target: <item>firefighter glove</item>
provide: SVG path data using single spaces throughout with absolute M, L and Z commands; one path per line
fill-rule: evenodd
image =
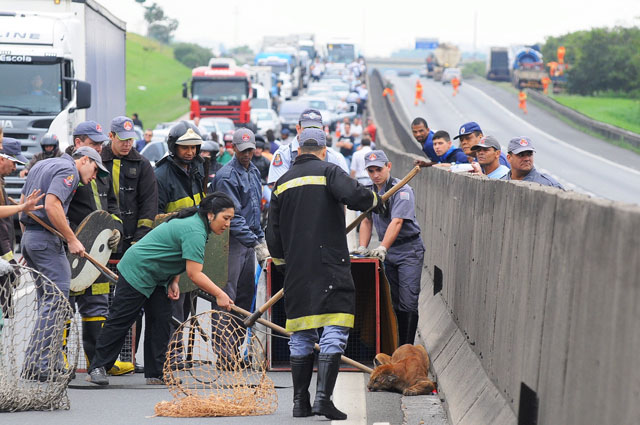
M 369 255 L 373 257 L 377 257 L 382 263 L 385 259 L 387 254 L 387 249 L 383 246 L 381 245 L 371 250 Z
M 270 255 L 266 242 L 263 240 L 259 242 L 254 246 L 255 253 L 256 252 L 258 263 L 261 263 L 271 256 Z
M 114 229 L 112 235 L 108 240 L 108 244 L 109 248 L 113 251 L 116 251 L 121 238 L 121 236 L 120 232 L 116 229 Z
M 366 257 L 370 255 L 370 251 L 367 247 L 363 246 L 359 246 L 357 249 L 351 252 L 352 255 Z

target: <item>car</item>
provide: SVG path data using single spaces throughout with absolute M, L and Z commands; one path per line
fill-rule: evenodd
M 290 101 L 284 101 L 280 106 L 279 112 L 281 125 L 283 129 L 286 128 L 291 131 L 295 131 L 300 115 L 305 109 L 309 108 L 308 102 L 304 102 L 296 100 L 292 100 Z
M 151 165 L 154 167 L 157 162 L 161 159 L 168 154 L 168 143 L 164 140 L 155 140 L 157 141 L 152 141 L 143 148 L 140 154 L 150 161 Z
M 209 135 L 214 131 L 218 135 L 219 141 L 222 134 L 235 130 L 235 126 L 232 120 L 228 118 L 220 117 L 205 117 L 200 119 L 198 126 L 200 129 Z
M 460 69 L 458 68 L 447 68 L 443 71 L 442 78 L 442 83 L 443 85 L 451 82 L 451 80 L 455 77 L 456 77 L 460 80 L 460 84 L 462 84 L 462 74 Z
M 255 123 L 257 127 L 257 134 L 265 134 L 267 130 L 271 130 L 276 134 L 280 132 L 281 126 L 280 120 L 276 112 L 271 109 L 251 109 L 251 121 Z
M 305 96 L 300 98 L 299 97 L 299 101 L 308 103 L 308 107 L 315 109 L 319 111 L 322 117 L 323 123 L 330 126 L 332 129 L 336 121 L 336 116 L 332 110 L 332 103 L 326 99 L 322 97 L 317 97 Z

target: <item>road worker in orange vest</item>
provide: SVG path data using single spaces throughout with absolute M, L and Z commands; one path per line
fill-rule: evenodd
M 520 90 L 518 97 L 519 99 L 519 108 L 522 109 L 525 114 L 527 114 L 527 109 L 526 104 L 527 96 L 524 90 Z
M 424 105 L 425 101 L 423 97 L 423 87 L 419 79 L 416 81 L 415 92 L 415 98 L 414 105 L 417 106 L 419 102 L 420 100 Z

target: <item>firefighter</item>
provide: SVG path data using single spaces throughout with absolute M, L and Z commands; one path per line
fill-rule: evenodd
M 451 81 L 451 82 L 453 89 L 453 94 L 454 98 L 458 93 L 458 91 L 460 84 L 460 79 L 456 76 L 454 76 Z
M 49 158 L 58 157 L 62 155 L 62 153 L 59 149 L 59 141 L 56 135 L 50 134 L 49 133 L 44 135 L 41 139 L 40 143 L 42 152 L 35 154 L 29 162 L 25 167 L 20 173 L 20 177 L 26 177 L 29 171 L 38 161 Z
M 289 344 L 294 396 L 293 417 L 321 415 L 333 420 L 344 420 L 348 416 L 336 408 L 331 399 L 339 369 L 341 356 L 346 346 L 350 329 L 354 324 L 355 302 L 355 289 L 350 269 L 350 261 L 345 232 L 345 220 L 343 204 L 351 209 L 364 211 L 373 206 L 375 212 L 382 212 L 383 205 L 378 195 L 360 184 L 337 166 L 326 161 L 326 135 L 321 128 L 306 128 L 299 134 L 299 155 L 289 170 L 277 180 L 272 196 L 267 233 L 268 246 L 272 253 L 274 264 L 284 272 L 286 329 L 292 333 Z M 314 359 L 313 348 L 318 339 L 320 345 L 315 401 L 312 408 L 308 389 L 313 372 Z M 322 338 L 318 338 L 318 330 L 323 326 Z
M 157 163 L 155 172 L 158 189 L 158 210 L 159 214 L 172 213 L 186 208 L 198 206 L 206 194 L 204 160 L 200 155 L 201 147 L 203 142 L 201 134 L 197 126 L 186 121 L 181 121 L 170 129 L 167 141 L 169 153 Z M 194 292 L 188 293 L 182 292 L 177 300 L 171 302 L 172 316 L 178 318 L 181 322 L 187 319 L 195 302 Z M 171 333 L 175 332 L 177 326 L 171 322 Z
M 425 101 L 423 97 L 423 87 L 419 79 L 416 81 L 415 92 L 415 96 L 414 105 L 417 106 L 419 102 L 420 100 L 424 105 Z
M 117 250 L 122 232 L 122 222 L 119 217 L 120 213 L 113 190 L 111 175 L 98 176 L 87 185 L 80 184 L 72 198 L 67 214 L 71 228 L 75 230 L 85 217 L 97 210 L 107 210 L 116 221 L 116 228 L 108 241 L 108 247 L 113 252 Z M 101 274 L 92 285 L 83 291 L 77 292 L 70 291 L 70 302 L 72 306 L 76 306 L 82 318 L 82 341 L 88 368 L 90 360 L 94 357 L 97 339 L 108 314 L 110 286 L 108 282 Z M 102 132 L 102 127 L 94 121 L 86 121 L 79 124 L 73 131 L 74 145 L 67 148 L 64 152 L 72 156 L 75 150 L 83 146 L 96 150 L 99 154 L 102 150 L 102 143 L 110 139 Z M 118 370 L 127 373 L 133 370 L 133 365 L 117 364 Z
M 527 114 L 527 109 L 526 104 L 527 96 L 524 90 L 520 90 L 518 97 L 519 99 L 519 108 L 523 110 L 524 114 Z

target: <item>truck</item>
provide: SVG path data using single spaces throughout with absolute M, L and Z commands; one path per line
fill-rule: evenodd
M 447 43 L 440 43 L 438 47 L 434 51 L 435 63 L 433 67 L 433 79 L 440 82 L 442 78 L 442 74 L 446 68 L 456 68 L 461 59 L 461 52 L 457 46 Z
M 236 125 L 249 123 L 251 112 L 250 102 L 252 97 L 252 88 L 250 76 L 248 71 L 235 65 L 235 61 L 224 58 L 211 59 L 209 66 L 196 67 L 192 71 L 191 81 L 183 83 L 182 96 L 190 99 L 190 118 L 219 117 L 230 118 Z
M 510 81 L 511 77 L 509 63 L 509 51 L 507 47 L 491 47 L 490 49 L 489 60 L 487 64 L 487 70 L 486 77 L 488 80 L 499 81 Z
M 531 47 L 523 47 L 515 52 L 512 67 L 511 78 L 514 85 L 517 89 L 527 88 L 542 89 L 542 79 L 548 76 L 543 61 L 542 54 L 537 50 Z
M 346 38 L 334 38 L 327 41 L 326 46 L 327 62 L 339 63 L 347 65 L 356 60 L 357 60 L 360 54 L 356 43 L 350 39 Z
M 126 25 L 94 0 L 28 0 L 14 3 L 12 10 L 3 10 L 0 5 L 0 99 L 0 122 L 5 136 L 21 140 L 24 155 L 28 158 L 41 151 L 39 141 L 48 132 L 57 136 L 62 150 L 72 143 L 72 129 L 84 120 L 94 120 L 107 129 L 113 117 L 125 114 L 125 43 Z M 5 178 L 5 187 L 9 196 L 18 198 L 25 179 L 17 176 L 23 166 L 19 166 L 14 175 Z

